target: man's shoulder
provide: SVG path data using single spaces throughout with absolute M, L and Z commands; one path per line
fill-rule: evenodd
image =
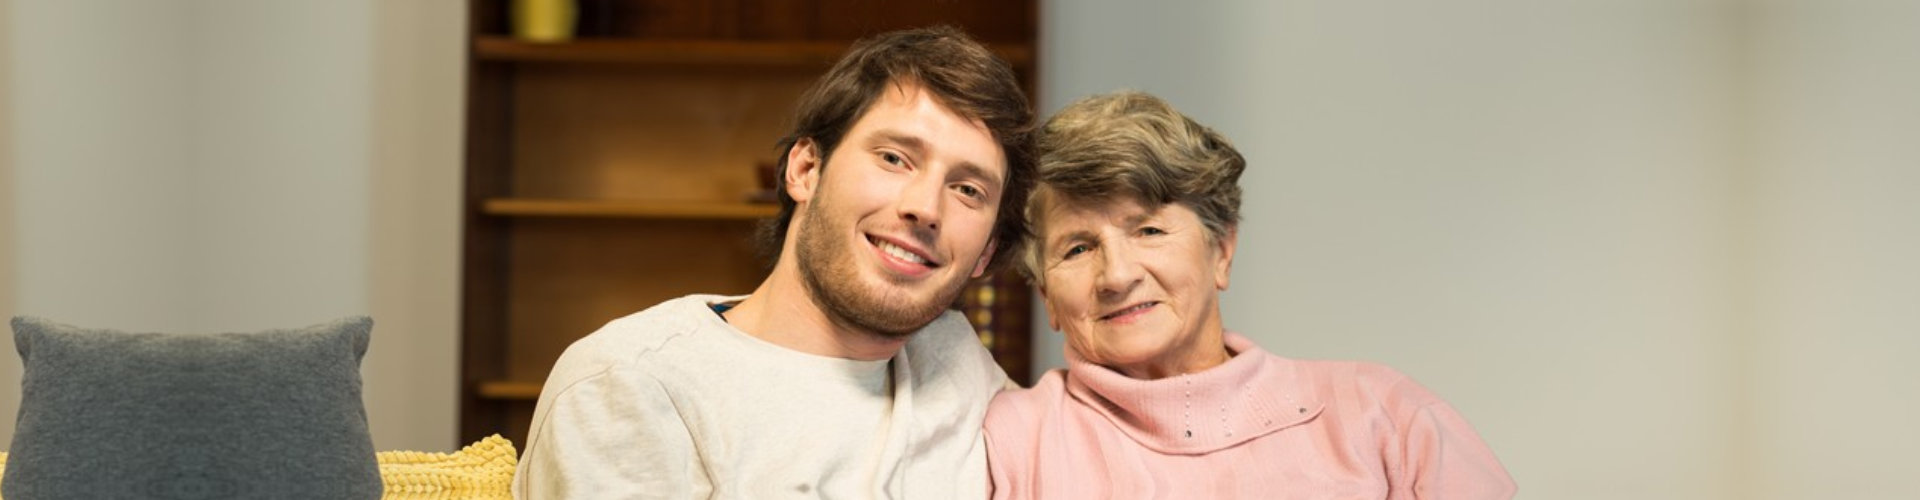
M 699 294 L 675 298 L 611 321 L 570 345 L 555 364 L 551 378 L 572 378 L 637 363 L 650 356 L 669 359 L 673 356 L 658 356 L 665 351 L 689 348 L 702 329 L 710 326 L 712 311 L 709 304 L 733 300 L 727 296 Z
M 989 395 L 1006 383 L 1007 378 L 983 344 L 980 335 L 962 313 L 950 310 L 943 313 L 932 322 L 915 333 L 902 352 L 912 368 L 917 382 L 947 381 L 963 383 L 986 390 Z
M 959 310 L 946 310 L 933 321 L 916 332 L 908 342 L 908 348 L 928 352 L 949 353 L 957 350 L 969 354 L 975 353 L 985 355 L 986 351 L 981 347 L 980 334 Z M 966 347 L 969 349 L 955 349 Z
M 961 312 L 950 310 L 944 312 L 932 322 L 913 334 L 904 350 L 912 363 L 954 364 L 978 365 L 982 363 L 993 365 L 992 355 L 985 347 L 981 335 Z

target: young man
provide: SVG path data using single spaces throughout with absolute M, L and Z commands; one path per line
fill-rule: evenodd
M 967 36 L 949 27 L 888 33 L 859 43 L 803 96 L 794 133 L 782 141 L 780 214 L 763 232 L 764 244 L 778 245 L 776 265 L 761 286 L 744 298 L 692 294 L 613 321 L 570 347 L 552 370 L 540 398 L 513 487 L 516 498 L 984 498 L 987 481 L 980 429 L 987 403 L 1007 381 L 961 315 L 948 309 L 967 280 L 1004 261 L 1023 236 L 1021 208 L 1033 178 L 1027 142 L 1034 116 L 1009 67 Z

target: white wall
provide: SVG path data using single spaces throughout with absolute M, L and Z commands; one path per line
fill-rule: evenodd
M 184 19 L 176 28 L 189 44 L 174 56 L 186 63 L 182 114 L 165 118 L 187 130 L 186 192 L 168 194 L 188 200 L 184 238 L 194 286 L 188 297 L 192 324 L 196 329 L 239 330 L 313 322 L 368 309 L 366 220 L 368 216 L 371 95 L 371 4 L 367 2 L 316 2 L 237 0 L 171 2 Z M 75 30 L 88 37 L 93 30 Z
M 1913 496 L 1901 481 L 1920 433 L 1908 430 L 1920 412 L 1920 364 L 1902 363 L 1920 353 L 1920 284 L 1920 210 L 1905 202 L 1920 183 L 1920 97 L 1920 42 L 1915 1 L 1744 1 L 1721 0 L 1365 2 L 1333 1 L 1163 3 L 1062 0 L 1043 3 L 1042 107 L 1051 112 L 1074 98 L 1127 86 L 1153 92 L 1230 136 L 1250 159 L 1241 252 L 1223 308 L 1229 325 L 1284 356 L 1379 360 L 1408 372 L 1454 403 L 1478 428 L 1516 477 L 1525 499 L 1882 498 Z M 1059 366 L 1058 336 L 1041 324 L 1038 360 L 1047 367 Z
M 112 6 L 97 2 L 62 2 L 15 0 L 0 32 L 10 65 L 4 90 L 11 145 L 12 182 L 7 186 L 14 230 L 6 241 L 15 273 L 11 280 L 14 311 L 86 323 L 168 330 L 186 327 L 188 304 L 178 289 L 187 281 L 188 247 L 177 221 L 186 219 L 185 193 L 187 128 L 173 118 L 184 115 L 185 65 L 176 54 L 184 50 L 181 15 L 158 2 Z M 8 333 L 0 360 L 1 413 L 11 422 L 19 399 L 19 363 Z M 10 443 L 12 424 L 0 430 Z
M 78 324 L 148 331 L 233 331 L 308 324 L 347 314 L 376 314 L 375 338 L 364 367 L 371 425 L 380 449 L 451 449 L 454 438 L 456 277 L 450 271 L 456 250 L 463 2 L 330 2 L 223 0 L 14 0 L 4 28 L 11 64 L 5 102 L 11 102 L 14 236 L 6 240 L 13 254 L 15 310 Z M 0 411 L 10 416 L 17 401 L 17 358 L 2 356 L 9 395 Z
M 1747 307 L 1751 322 L 1752 439 L 1756 452 L 1749 498 L 1917 498 L 1920 491 L 1911 478 L 1920 445 L 1920 333 L 1920 195 L 1920 50 L 1920 2 L 1880 0 L 1756 1 L 1752 71 L 1755 125 L 1749 142 L 1754 223 L 1748 242 L 1753 299 Z
M 189 219 L 193 135 L 190 61 L 187 57 L 190 27 L 186 10 L 163 2 L 66 2 L 15 0 L 5 35 L 10 37 L 13 81 L 8 85 L 14 129 L 15 199 L 16 311 L 104 326 L 173 330 L 191 327 L 191 293 L 180 293 L 193 276 Z
M 370 181 L 370 218 L 364 221 L 370 240 L 367 274 L 371 312 L 384 339 L 368 356 L 365 373 L 371 387 L 366 398 L 377 445 L 385 449 L 446 449 L 456 445 L 459 350 L 460 223 L 462 215 L 466 8 L 463 0 L 406 1 L 375 1 L 373 72 Z
M 15 238 L 12 200 L 17 196 L 12 178 L 13 165 L 10 92 L 6 90 L 12 86 L 10 36 L 0 36 L 0 319 L 11 318 L 13 313 L 15 275 L 13 250 Z M 19 377 L 20 363 L 0 361 L 0 401 L 17 401 L 20 396 Z M 0 428 L 6 429 L 9 436 L 17 418 L 16 411 L 0 411 Z M 11 26 L 10 0 L 0 0 L 0 26 Z M 1 337 L 11 338 L 10 327 Z M 0 351 L 0 358 L 7 358 L 7 353 Z

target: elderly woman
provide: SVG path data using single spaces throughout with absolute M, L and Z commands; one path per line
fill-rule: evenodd
M 1024 265 L 1043 296 L 1052 326 L 1066 335 L 1068 369 L 1049 372 L 1032 389 L 1003 392 L 991 403 L 986 425 L 993 498 L 1261 498 L 1473 499 L 1510 498 L 1515 487 L 1500 463 L 1463 418 L 1443 400 L 1392 368 L 1367 363 L 1292 360 L 1271 354 L 1222 325 L 1218 294 L 1227 288 L 1236 247 L 1244 159 L 1223 137 L 1145 93 L 1119 93 L 1085 99 L 1056 114 L 1039 132 L 1040 180 L 1025 213 L 1034 231 Z

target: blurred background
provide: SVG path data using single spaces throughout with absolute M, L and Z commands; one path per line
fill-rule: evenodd
M 1916 498 L 1911 452 L 1920 441 L 1920 273 L 1920 92 L 1920 0 L 1762 0 L 1138 1 L 1040 0 L 1035 8 L 1033 80 L 1043 113 L 1088 95 L 1127 87 L 1154 93 L 1231 138 L 1249 160 L 1240 253 L 1223 307 L 1228 325 L 1283 357 L 1375 360 L 1405 371 L 1451 402 L 1473 423 L 1520 484 L 1522 499 L 1749 499 Z M 31 314 L 83 325 L 150 331 L 228 331 L 308 324 L 351 313 L 376 317 L 375 342 L 364 365 L 368 411 L 378 449 L 453 450 L 458 442 L 469 3 L 457 0 L 0 0 L 0 315 Z M 18 397 L 19 361 L 0 355 L 0 444 L 9 436 Z M 1059 339 L 1034 311 L 1033 369 L 1061 366 Z

